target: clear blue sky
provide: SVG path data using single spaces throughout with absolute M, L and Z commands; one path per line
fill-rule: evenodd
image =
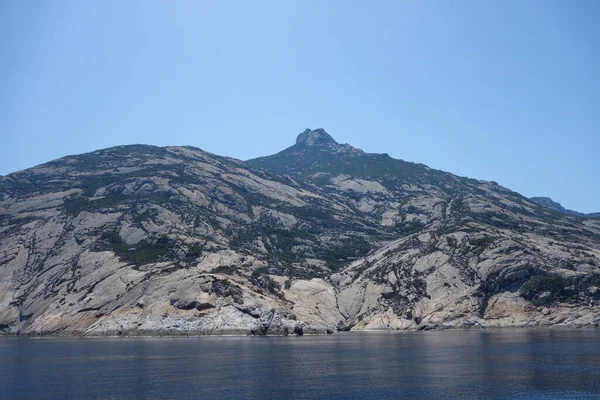
M 0 174 L 6 174 L 66 155 L 122 144 L 193 145 L 212 152 L 243 159 L 274 153 L 294 143 L 295 136 L 306 128 L 322 127 L 340 142 L 466 176 L 496 181 L 527 196 L 546 195 L 573 209 L 586 212 L 600 211 L 600 2 L 595 0 L 461 1 L 227 1 L 60 1 L 0 1 Z

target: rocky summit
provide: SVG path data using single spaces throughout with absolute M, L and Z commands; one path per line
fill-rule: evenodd
M 461 328 L 596 326 L 600 325 L 600 219 L 584 215 L 566 214 L 491 182 L 465 178 L 380 154 L 366 153 L 347 144 L 339 144 L 322 129 L 301 132 L 294 145 L 277 154 L 244 162 L 189 147 L 121 146 L 63 158 L 0 178 L 0 331 L 6 334 L 37 335 L 188 335 L 233 334 L 273 335 L 330 333 L 340 330 L 419 330 Z

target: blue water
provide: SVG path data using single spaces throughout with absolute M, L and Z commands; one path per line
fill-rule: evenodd
M 315 398 L 348 399 L 454 398 L 463 399 L 600 399 L 600 330 L 572 330 L 451 331 L 407 333 L 345 333 L 326 336 L 274 337 L 129 338 L 105 339 L 48 338 L 38 339 L 0 337 L 0 398 L 87 399 L 103 398 L 114 399 L 134 398 L 145 399 L 185 398 L 200 399 L 311 399 Z

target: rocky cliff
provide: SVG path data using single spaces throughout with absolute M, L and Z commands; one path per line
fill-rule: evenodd
M 492 182 L 472 180 L 380 154 L 371 154 L 337 142 L 323 130 L 307 130 L 298 136 L 296 144 L 275 155 L 245 162 L 218 156 L 190 147 L 121 146 L 58 160 L 0 178 L 0 330 L 6 334 L 131 335 L 273 334 L 323 333 L 338 330 L 383 329 L 426 329 L 525 326 L 597 326 L 600 322 L 600 219 L 560 214 Z
M 548 197 L 531 197 L 530 200 L 535 203 L 542 206 L 547 207 L 559 212 L 567 214 L 572 215 L 583 217 L 588 217 L 593 218 L 600 217 L 600 213 L 596 212 L 597 213 L 589 213 L 587 214 L 568 209 L 564 208 L 560 203 L 554 201 Z

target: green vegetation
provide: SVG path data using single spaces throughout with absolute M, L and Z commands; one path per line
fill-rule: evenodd
M 235 271 L 235 267 L 230 265 L 222 265 L 215 268 L 210 272 L 214 273 L 218 273 L 221 274 L 232 275 Z
M 452 203 L 451 202 L 451 207 L 452 213 L 458 215 L 462 215 L 469 212 L 469 209 L 468 204 L 466 204 L 463 197 L 462 196 L 454 199 Z
M 566 277 L 559 275 L 546 275 L 533 278 L 521 286 L 519 294 L 524 298 L 538 305 L 544 304 L 561 303 L 574 303 L 585 302 L 596 299 L 600 299 L 600 289 L 591 294 L 589 290 L 592 287 L 600 287 L 600 274 L 594 274 L 590 275 L 578 275 Z
M 228 280 L 224 279 L 216 279 L 213 283 L 213 289 L 216 294 L 220 297 L 226 297 L 231 296 L 234 302 L 238 304 L 244 304 L 243 297 L 243 293 L 239 286 L 232 284 Z
M 308 206 L 306 207 L 294 207 L 289 210 L 285 210 L 291 214 L 300 219 L 312 222 L 319 222 L 327 220 L 332 220 L 333 216 L 331 210 Z
M 166 155 L 166 149 L 159 147 L 148 145 L 124 145 L 96 151 L 84 154 L 68 156 L 63 159 L 50 162 L 51 165 L 61 165 L 61 163 L 67 162 L 71 165 L 76 164 L 78 169 L 86 171 L 96 171 L 106 167 L 107 165 L 121 162 L 125 159 L 130 158 L 134 155 L 141 158 L 154 157 L 160 157 Z
M 192 262 L 196 260 L 197 258 L 201 256 L 204 248 L 204 245 L 196 243 L 195 244 L 189 245 L 186 254 L 186 262 Z
M 484 236 L 480 238 L 470 239 L 469 242 L 471 245 L 480 248 L 487 248 L 497 240 L 497 238 L 492 236 Z
M 456 248 L 458 247 L 458 243 L 457 239 L 451 236 L 447 236 L 446 239 L 448 246 L 452 248 Z
M 322 250 L 319 254 L 319 256 L 322 260 L 326 261 L 329 268 L 333 270 L 337 270 L 351 260 L 353 260 L 364 256 L 371 250 L 372 246 L 362 238 L 350 238 L 344 241 L 344 245 L 340 247 L 334 247 Z
M 293 248 L 307 241 L 314 240 L 314 237 L 328 230 L 321 224 L 328 221 L 336 227 L 338 231 L 344 228 L 329 215 L 325 216 L 321 211 L 315 210 L 314 218 L 323 218 L 319 223 L 315 222 L 304 230 L 288 230 L 276 226 L 275 222 L 262 221 L 239 233 L 235 238 L 230 241 L 230 246 L 235 249 L 239 249 L 260 237 L 269 239 L 264 241 L 266 248 L 273 259 L 284 265 L 288 266 L 289 273 L 296 275 L 296 269 L 290 266 L 294 263 L 301 261 L 305 255 L 303 251 Z M 340 245 L 320 246 L 312 247 L 311 251 L 314 252 L 314 257 L 325 261 L 330 269 L 336 270 L 349 261 L 366 255 L 372 248 L 371 244 L 359 236 L 344 238 Z M 306 219 L 309 214 L 308 210 L 305 214 Z
M 355 177 L 372 177 L 395 176 L 405 178 L 412 175 L 425 172 L 426 167 L 422 164 L 417 164 L 400 160 L 393 159 L 388 154 L 365 154 L 359 157 L 338 157 L 328 154 L 329 159 L 306 172 L 305 174 L 311 174 L 317 172 L 326 172 L 333 175 L 342 174 L 346 174 Z
M 402 236 L 407 236 L 419 232 L 423 229 L 425 225 L 419 221 L 408 221 L 410 222 L 398 223 L 394 228 L 395 232 Z
M 74 217 L 83 211 L 97 211 L 103 208 L 109 208 L 125 202 L 127 196 L 119 195 L 112 195 L 94 200 L 90 200 L 83 197 L 76 197 L 65 200 L 64 207 L 67 214 Z
M 469 238 L 469 244 L 474 247 L 473 251 L 476 255 L 480 255 L 495 242 L 499 238 L 492 236 L 484 236 L 480 238 Z
M 335 154 L 328 149 L 315 147 L 307 148 L 300 143 L 274 155 L 255 159 L 247 161 L 252 165 L 268 169 L 277 173 L 294 174 L 304 177 L 320 172 L 327 173 L 325 177 L 312 180 L 317 184 L 326 184 L 331 176 L 345 174 L 353 177 L 370 178 L 379 178 L 384 186 L 394 186 L 398 183 L 407 182 L 426 182 L 432 184 L 453 184 L 443 173 L 428 168 L 424 165 L 395 159 L 386 154 L 355 154 L 347 155 Z
M 274 280 L 269 276 L 267 274 L 267 268 L 260 268 L 253 271 L 249 279 L 255 285 L 264 289 L 269 293 L 278 294 L 281 289 L 280 285 Z
M 83 183 L 81 187 L 83 190 L 83 194 L 88 197 L 94 196 L 95 192 L 99 189 L 114 183 L 118 182 L 124 178 L 118 175 L 105 175 L 100 177 L 89 180 Z
M 106 232 L 102 235 L 101 239 L 122 261 L 133 264 L 138 266 L 157 262 L 172 256 L 175 242 L 165 237 L 160 237 L 153 242 L 146 241 L 142 241 L 134 245 L 127 245 L 120 237 L 117 232 Z

